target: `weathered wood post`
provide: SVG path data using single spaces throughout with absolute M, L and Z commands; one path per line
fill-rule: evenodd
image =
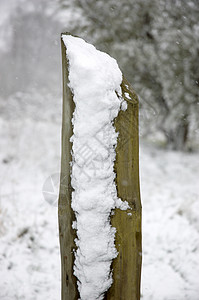
M 109 300 L 140 300 L 140 294 L 141 266 L 142 259 L 141 236 L 141 206 L 139 186 L 139 152 L 138 129 L 138 99 L 134 91 L 125 78 L 123 78 L 122 87 L 122 95 L 129 105 L 126 111 L 120 111 L 114 123 L 116 130 L 119 134 L 116 152 L 115 170 L 116 174 L 116 183 L 118 195 L 122 200 L 128 201 L 130 208 L 126 212 L 116 208 L 115 213 L 111 218 L 111 223 L 116 229 L 116 247 L 118 251 L 118 257 L 114 259 L 112 264 L 113 272 L 113 283 L 109 290 L 105 294 L 104 299 Z M 72 144 L 69 140 L 73 133 L 73 129 L 71 121 L 75 106 L 73 100 L 73 96 L 68 84 L 68 62 L 66 56 L 67 50 L 61 38 L 62 56 L 63 88 L 63 110 L 62 133 L 62 148 L 61 167 L 60 190 L 58 211 L 59 223 L 59 230 L 61 257 L 61 270 L 62 300 L 77 300 L 79 297 L 77 286 L 77 280 L 73 273 L 74 255 L 76 232 L 72 227 L 72 223 L 75 219 L 74 213 L 71 207 L 71 195 L 72 191 L 71 184 L 71 167 L 70 163 L 72 159 L 71 154 Z
M 116 151 L 116 160 L 115 164 L 116 180 L 118 195 L 122 200 L 127 200 L 131 208 L 128 212 L 117 209 L 111 220 L 112 225 L 117 229 L 116 236 L 116 246 L 119 253 L 117 257 L 113 262 L 113 283 L 106 296 L 108 300 L 127 300 L 125 299 L 136 300 L 140 299 L 141 267 L 142 261 L 141 213 L 141 207 L 139 181 L 139 148 L 138 125 L 138 98 L 134 91 L 126 79 L 123 77 L 122 88 L 123 98 L 127 101 L 128 107 L 126 111 L 120 111 L 118 116 L 115 121 L 115 125 L 116 129 L 119 133 L 118 141 Z

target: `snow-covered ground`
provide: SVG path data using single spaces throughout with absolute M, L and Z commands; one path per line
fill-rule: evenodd
M 6 101 L 0 98 L 0 137 L 1 141 L 0 164 L 0 275 L 0 300 L 16 299 L 41 300 L 45 299 L 52 300 L 60 299 L 60 267 L 57 212 L 57 208 L 48 204 L 44 199 L 42 193 L 42 186 L 48 176 L 59 172 L 60 164 L 60 146 L 61 100 L 45 95 L 26 95 L 20 93 Z M 199 214 L 199 190 L 198 186 L 199 170 L 199 157 L 198 153 L 185 154 L 157 149 L 141 141 L 140 161 L 141 189 L 143 212 L 143 253 L 142 292 L 144 300 L 199 300 L 199 288 L 198 277 L 199 271 Z
M 154 149 L 143 143 L 141 146 L 140 162 L 141 166 L 141 190 L 143 210 L 143 263 L 142 284 L 143 298 L 147 300 L 151 299 L 156 300 L 160 299 L 171 300 L 199 300 L 199 283 L 198 279 L 199 269 L 199 249 L 198 245 L 199 239 L 199 190 L 198 186 L 199 170 L 199 154 L 187 154 L 176 152 Z

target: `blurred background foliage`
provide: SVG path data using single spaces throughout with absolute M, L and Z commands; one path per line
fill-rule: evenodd
M 27 93 L 45 95 L 45 93 L 51 94 L 56 103 L 61 96 L 61 66 L 60 33 L 66 31 L 79 36 L 93 44 L 100 50 L 107 52 L 116 59 L 125 76 L 132 85 L 140 98 L 140 132 L 143 137 L 163 146 L 178 150 L 193 150 L 197 145 L 199 118 L 199 29 L 198 19 L 199 13 L 199 0 L 153 0 L 149 1 L 139 0 L 104 1 L 100 0 L 59 0 L 53 1 L 25 0 L 11 1 L 0 3 L 1 10 L 4 14 L 0 23 L 0 95 L 4 101 L 11 96 Z M 37 101 L 35 95 L 32 101 Z

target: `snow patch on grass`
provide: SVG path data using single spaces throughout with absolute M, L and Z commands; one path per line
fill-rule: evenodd
M 40 300 L 47 299 L 51 300 L 60 299 L 60 261 L 58 231 L 57 209 L 45 202 L 42 193 L 42 185 L 50 175 L 59 172 L 60 160 L 60 152 L 61 100 L 53 98 L 46 101 L 46 96 L 36 94 L 28 96 L 22 93 L 7 100 L 0 99 L 0 137 L 1 141 L 0 164 L 0 223 L 1 227 L 0 238 L 0 300 L 14 300 L 21 299 Z M 198 163 L 199 159 L 199 153 L 183 153 L 156 149 L 145 143 L 141 143 L 140 164 L 141 186 L 141 194 L 143 210 L 143 257 L 142 280 L 142 300 L 198 300 L 199 290 L 198 280 L 199 268 L 199 217 L 198 213 L 199 199 L 198 181 L 199 175 Z M 36 110 L 40 113 L 35 115 Z

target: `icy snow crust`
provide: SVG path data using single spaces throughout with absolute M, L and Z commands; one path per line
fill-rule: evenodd
M 115 149 L 117 142 L 117 134 L 113 125 L 113 120 L 118 115 L 123 99 L 116 95 L 121 95 L 121 90 L 122 74 L 115 60 L 108 55 L 99 51 L 93 46 L 87 43 L 82 39 L 70 36 L 61 36 L 67 48 L 66 54 L 69 61 L 69 85 L 74 96 L 75 108 L 72 121 L 74 135 L 70 138 L 73 143 L 72 154 L 73 158 L 71 179 L 74 190 L 72 194 L 72 208 L 76 214 L 76 221 L 72 226 L 77 229 L 77 237 L 76 244 L 78 248 L 75 254 L 74 274 L 78 279 L 78 284 L 81 300 L 88 300 L 103 299 L 103 293 L 108 290 L 112 283 L 112 278 L 110 270 L 111 262 L 117 255 L 117 251 L 114 243 L 115 233 L 116 229 L 111 226 L 110 221 L 110 213 L 114 208 L 119 207 L 126 210 L 128 204 L 118 199 L 115 181 L 114 165 L 115 155 Z

